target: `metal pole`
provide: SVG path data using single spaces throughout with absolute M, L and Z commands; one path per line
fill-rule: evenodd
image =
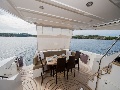
M 101 64 L 102 60 L 107 54 L 116 43 L 119 39 L 120 38 L 120 34 L 119 36 L 116 40 L 110 47 L 102 57 L 100 60 L 99 65 L 97 78 L 95 90 L 97 90 L 99 81 L 100 72 Z
M 37 52 L 38 50 L 38 34 L 37 29 L 38 29 L 36 24 L 36 28 L 37 36 Z

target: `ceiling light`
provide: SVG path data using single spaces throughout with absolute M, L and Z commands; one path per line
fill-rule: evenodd
M 38 7 L 41 9 L 44 9 L 44 7 L 42 6 Z
M 76 22 L 78 20 L 73 20 Z
M 38 19 L 41 20 L 43 19 Z
M 52 22 L 54 21 L 49 21 Z
M 49 20 L 45 20 L 43 21 L 47 21 Z
M 93 4 L 93 2 L 89 2 L 85 5 L 88 7 L 92 6 Z
M 71 21 L 73 19 L 68 19 Z

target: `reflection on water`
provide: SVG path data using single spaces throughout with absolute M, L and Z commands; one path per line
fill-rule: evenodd
M 37 39 L 34 37 L 0 37 L 0 60 L 2 60 L 6 58 L 8 58 L 15 55 L 19 56 L 23 56 L 24 62 L 26 65 L 30 65 L 32 63 L 33 59 L 33 57 L 37 48 Z M 84 50 L 97 53 L 102 54 L 104 54 L 107 48 L 111 47 L 109 46 L 115 41 L 113 40 L 101 40 L 85 39 L 71 39 L 70 50 L 75 50 L 73 51 L 80 50 Z M 120 41 L 118 41 L 114 47 L 112 49 L 110 53 L 113 52 L 115 52 L 120 51 Z

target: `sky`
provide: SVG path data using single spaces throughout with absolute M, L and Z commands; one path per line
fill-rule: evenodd
M 36 26 L 33 24 L 28 23 L 21 19 L 6 12 L 0 9 L 0 33 L 23 33 L 36 34 Z
M 120 34 L 120 30 L 74 30 L 73 35 L 94 35 L 107 36 L 119 36 Z
M 33 24 L 31 24 L 19 18 L 8 13 L 1 9 L 0 10 L 0 33 L 28 33 L 34 35 L 38 34 L 37 33 L 36 30 L 36 26 Z M 120 34 L 120 30 L 74 30 L 73 33 L 73 35 L 94 35 L 109 36 L 119 36 Z

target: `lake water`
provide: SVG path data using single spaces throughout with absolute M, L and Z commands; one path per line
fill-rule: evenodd
M 0 60 L 4 60 L 3 59 L 11 57 L 15 55 L 18 56 L 22 56 L 24 59 L 25 64 L 28 65 L 32 63 L 32 58 L 33 58 L 37 48 L 37 39 L 34 37 L 0 37 Z
M 37 39 L 34 37 L 0 37 L 0 60 L 2 60 L 6 58 L 8 58 L 15 55 L 18 56 L 22 56 L 24 58 L 24 62 L 26 65 L 30 65 L 32 62 L 32 60 L 34 56 L 35 52 L 37 49 Z M 70 48 L 70 50 L 76 51 L 77 50 L 84 50 L 100 54 L 104 54 L 107 48 L 109 48 L 111 45 L 115 40 L 102 40 L 86 39 L 71 39 Z M 120 41 L 118 41 L 115 46 L 114 46 L 110 52 L 110 53 L 120 51 Z

